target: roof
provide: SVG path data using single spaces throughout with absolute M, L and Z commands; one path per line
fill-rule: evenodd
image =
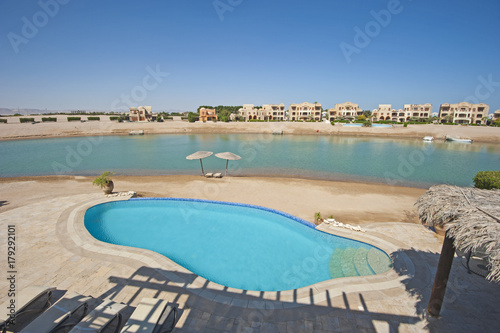
M 223 153 L 219 153 L 215 154 L 215 156 L 222 159 L 231 160 L 238 160 L 242 158 L 240 156 L 230 152 L 221 152 Z
M 200 159 L 211 156 L 213 153 L 214 152 L 204 151 L 198 151 L 192 154 L 187 156 L 186 159 L 190 160 L 199 159 Z
M 447 231 L 447 235 L 453 238 L 455 248 L 460 251 L 467 252 L 481 247 L 487 255 L 490 269 L 487 279 L 500 283 L 500 190 L 486 190 L 474 188 L 464 188 L 447 185 L 434 185 L 417 200 L 418 213 L 422 224 L 429 226 L 437 226 L 444 227 Z

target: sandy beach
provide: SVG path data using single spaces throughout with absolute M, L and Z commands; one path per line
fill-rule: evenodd
M 145 134 L 187 134 L 210 133 L 216 134 L 221 133 L 229 134 L 250 133 L 273 133 L 273 131 L 283 131 L 284 135 L 296 134 L 305 135 L 338 135 L 361 136 L 396 137 L 421 139 L 425 136 L 433 136 L 436 140 L 443 139 L 447 136 L 470 138 L 477 142 L 483 142 L 500 143 L 500 127 L 467 126 L 455 125 L 436 125 L 432 124 L 420 125 L 409 125 L 405 129 L 402 124 L 389 128 L 381 128 L 345 127 L 340 124 L 333 126 L 329 123 L 275 122 L 231 122 L 227 123 L 221 122 L 201 122 L 189 123 L 185 121 L 166 121 L 162 123 L 140 122 L 142 123 L 127 122 L 121 123 L 110 121 L 108 116 L 101 116 L 101 121 L 68 122 L 66 116 L 57 116 L 58 120 L 56 123 L 19 123 L 19 117 L 8 117 L 8 124 L 0 124 L 0 140 L 8 140 L 53 137 L 115 135 L 128 135 L 131 130 L 143 130 Z M 41 121 L 42 116 L 28 116 L 35 118 L 35 121 Z M 87 115 L 81 118 L 86 119 Z
M 303 179 L 256 177 L 225 177 L 221 179 L 207 179 L 200 176 L 161 176 L 149 177 L 120 176 L 114 177 L 115 191 L 135 191 L 142 197 L 170 197 L 193 198 L 237 202 L 259 205 L 287 212 L 313 223 L 315 213 L 320 212 L 323 217 L 333 216 L 339 221 L 347 223 L 366 224 L 377 222 L 404 222 L 417 223 L 414 204 L 418 197 L 424 193 L 425 189 L 391 186 L 383 184 L 367 184 Z M 102 192 L 99 188 L 92 186 L 93 177 L 69 176 L 46 176 L 44 177 L 0 178 L 0 190 L 1 196 L 0 213 L 16 208 L 48 199 L 71 195 Z

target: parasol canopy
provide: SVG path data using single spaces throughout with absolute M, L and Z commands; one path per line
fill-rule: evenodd
M 186 159 L 191 160 L 199 159 L 203 176 L 205 176 L 204 170 L 203 168 L 202 159 L 210 156 L 214 153 L 213 152 L 205 151 L 199 151 L 187 156 Z
M 487 257 L 489 269 L 487 279 L 491 281 L 500 282 L 500 190 L 488 190 L 473 188 L 464 188 L 446 185 L 434 185 L 425 194 L 420 197 L 416 203 L 420 219 L 423 224 L 430 226 L 440 226 L 446 228 L 446 233 L 441 252 L 431 295 L 428 307 L 428 311 L 431 316 L 439 317 L 454 256 L 456 250 L 471 253 L 481 247 Z
M 228 161 L 231 160 L 240 160 L 241 158 L 240 156 L 230 152 L 221 152 L 223 153 L 219 153 L 215 154 L 215 156 L 222 159 L 226 159 L 226 164 L 225 175 L 227 175 Z
M 446 228 L 448 235 L 453 239 L 455 248 L 464 252 L 475 250 L 480 247 L 484 247 L 488 256 L 490 271 L 487 278 L 492 281 L 500 282 L 500 190 L 486 190 L 474 188 L 464 188 L 446 185 L 434 185 L 417 201 L 418 212 L 422 223 L 429 226 L 438 226 Z

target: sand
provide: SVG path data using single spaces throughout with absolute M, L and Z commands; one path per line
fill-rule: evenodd
M 206 179 L 200 176 L 189 176 L 165 176 L 143 177 L 123 176 L 115 177 L 116 191 L 137 191 L 141 196 L 164 197 L 181 197 L 220 200 L 260 205 L 284 211 L 312 222 L 317 211 L 324 217 L 332 216 L 343 223 L 365 224 L 376 222 L 403 222 L 418 223 L 413 204 L 426 189 L 392 186 L 385 184 L 344 182 L 306 179 L 269 177 L 226 177 L 222 179 Z M 258 122 L 254 123 L 211 123 L 190 123 L 183 121 L 167 121 L 163 123 L 123 123 L 111 122 L 107 116 L 101 116 L 102 121 L 66 122 L 66 116 L 57 116 L 59 122 L 55 123 L 20 124 L 17 117 L 8 117 L 8 124 L 0 124 L 0 140 L 7 140 L 54 137 L 111 135 L 126 135 L 133 130 L 144 130 L 146 134 L 246 133 L 271 133 L 276 130 L 283 130 L 284 134 L 371 136 L 417 138 L 430 135 L 443 140 L 445 135 L 467 137 L 480 142 L 500 143 L 500 128 L 488 127 L 436 125 L 410 125 L 406 128 L 402 127 L 386 128 L 362 128 L 344 127 L 327 123 Z M 91 185 L 92 178 L 73 176 L 48 176 L 44 177 L 0 178 L 0 212 L 23 206 L 46 198 L 85 193 L 91 193 L 100 190 Z M 36 121 L 41 121 L 41 116 L 34 116 Z
M 120 176 L 114 177 L 115 191 L 136 191 L 142 197 L 173 197 L 206 199 L 254 204 L 279 210 L 292 214 L 313 223 L 315 213 L 320 212 L 323 218 L 332 216 L 341 222 L 362 225 L 377 222 L 401 222 L 418 223 L 414 205 L 419 196 L 424 193 L 425 189 L 392 186 L 372 183 L 368 184 L 304 179 L 257 177 L 225 177 L 221 179 L 207 179 L 200 176 L 157 176 L 153 177 Z M 70 176 L 46 176 L 42 177 L 0 178 L 0 213 L 46 199 L 77 194 L 100 193 L 100 189 L 92 185 L 92 177 Z
M 0 125 L 0 140 L 27 139 L 31 138 L 81 136 L 112 135 L 126 135 L 133 130 L 144 130 L 145 134 L 178 134 L 219 133 L 231 134 L 242 133 L 271 133 L 276 130 L 282 131 L 286 135 L 292 134 L 315 135 L 339 135 L 362 136 L 399 137 L 421 139 L 425 136 L 430 135 L 437 139 L 444 139 L 446 135 L 473 139 L 478 142 L 500 143 L 500 127 L 494 127 L 430 124 L 426 125 L 408 125 L 407 129 L 400 125 L 388 128 L 343 127 L 340 123 L 333 126 L 329 123 L 275 122 L 232 122 L 228 123 L 220 122 L 215 123 L 211 122 L 204 123 L 200 122 L 190 123 L 183 121 L 166 121 L 162 123 L 121 123 L 109 121 L 109 116 L 101 116 L 101 121 L 67 122 L 67 116 L 57 116 L 59 122 L 53 123 L 19 123 L 19 117 L 7 117 L 9 123 Z M 41 121 L 42 116 L 29 116 L 35 118 L 35 121 Z M 87 115 L 81 118 L 86 119 Z

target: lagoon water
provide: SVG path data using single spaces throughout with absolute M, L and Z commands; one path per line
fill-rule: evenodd
M 358 180 L 410 186 L 426 187 L 433 184 L 442 183 L 464 186 L 472 185 L 472 177 L 480 170 L 500 170 L 500 145 L 475 143 L 471 144 L 438 141 L 427 143 L 420 140 L 362 137 L 330 136 L 278 136 L 258 134 L 197 134 L 193 135 L 162 135 L 82 137 L 9 141 L 0 142 L 0 177 L 32 176 L 37 175 L 96 175 L 107 169 L 123 175 L 149 175 L 200 174 L 200 161 L 185 160 L 186 156 L 198 150 L 207 150 L 215 153 L 229 151 L 241 156 L 242 160 L 229 162 L 229 173 L 234 176 L 263 175 L 306 177 L 336 180 Z M 223 172 L 227 161 L 211 156 L 202 160 L 206 172 Z

